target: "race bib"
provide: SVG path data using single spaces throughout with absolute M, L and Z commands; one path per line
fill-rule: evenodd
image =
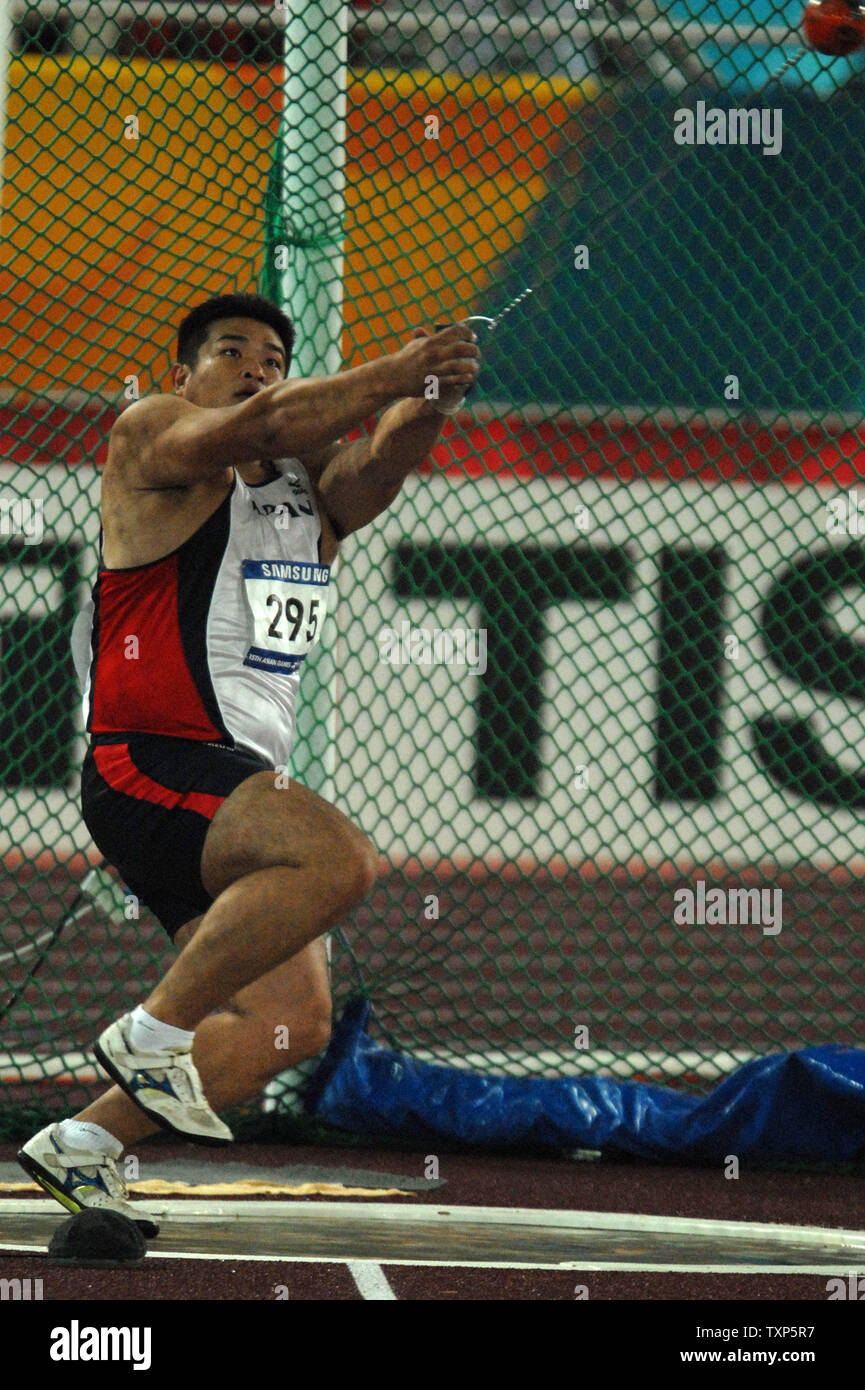
M 244 560 L 243 565 L 244 588 L 251 617 L 251 644 L 244 659 L 244 665 L 277 673 L 290 674 L 297 670 L 320 635 L 325 616 L 330 572 L 329 566 L 302 562 Z

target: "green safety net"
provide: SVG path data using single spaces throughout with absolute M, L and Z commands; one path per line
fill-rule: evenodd
M 859 55 L 833 60 L 799 47 L 799 7 L 538 4 L 320 5 L 322 34 L 341 17 L 347 62 L 309 71 L 293 50 L 289 67 L 326 122 L 346 116 L 343 209 L 300 215 L 291 198 L 298 167 L 320 180 L 316 144 L 291 142 L 284 63 L 287 6 L 149 3 L 26 3 L 12 5 L 3 173 L 0 543 L 0 1131 L 14 1138 L 93 1099 L 104 1087 L 90 1050 L 101 1028 L 143 998 L 175 955 L 162 929 L 95 849 L 79 816 L 79 771 L 86 744 L 68 639 L 95 576 L 100 471 L 117 411 L 139 396 L 166 389 L 178 322 L 195 302 L 237 289 L 263 292 L 310 325 L 310 302 L 286 277 L 299 252 L 340 265 L 343 367 L 401 348 L 414 328 L 478 315 L 485 365 L 479 384 L 389 513 L 344 543 L 321 662 L 307 675 L 295 775 L 327 793 L 373 840 L 381 859 L 376 888 L 329 941 L 335 1015 L 358 989 L 373 1001 L 373 1035 L 409 1055 L 511 1076 L 605 1073 L 704 1089 L 745 1059 L 806 1044 L 858 1042 L 863 968 L 862 606 L 865 559 L 859 532 L 865 345 L 858 305 L 862 212 L 855 182 L 864 135 Z M 233 1115 L 238 1134 L 300 1126 L 305 1081 L 317 1063 L 287 1050 L 281 1074 Z

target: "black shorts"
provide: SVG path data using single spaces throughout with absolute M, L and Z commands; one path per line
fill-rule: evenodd
M 183 924 L 207 911 L 213 900 L 201 883 L 201 856 L 212 816 L 235 787 L 257 772 L 276 769 L 251 751 L 234 749 L 221 744 L 131 732 L 112 743 L 99 742 L 88 749 L 82 768 L 82 814 L 92 839 L 132 893 L 152 911 L 172 939 Z

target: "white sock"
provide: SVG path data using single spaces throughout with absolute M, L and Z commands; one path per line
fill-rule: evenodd
M 147 1013 L 140 1005 L 133 1010 L 129 1039 L 133 1048 L 147 1052 L 166 1050 L 173 1050 L 191 1047 L 195 1031 L 188 1031 L 160 1021 Z
M 67 1119 L 60 1122 L 59 1127 L 61 1141 L 76 1149 L 105 1153 L 116 1159 L 122 1154 L 123 1144 L 102 1127 L 94 1123 Z

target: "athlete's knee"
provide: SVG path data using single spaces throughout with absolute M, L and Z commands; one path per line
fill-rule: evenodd
M 201 862 L 201 876 L 207 891 L 214 897 L 237 880 L 262 869 L 282 867 L 304 870 L 313 869 L 321 876 L 329 898 L 335 898 L 336 907 L 345 912 L 368 895 L 377 875 L 378 855 L 368 838 L 341 811 L 296 782 L 281 790 L 274 789 L 269 774 L 261 773 L 241 784 L 216 813 L 206 839 Z
M 355 830 L 345 843 L 337 847 L 334 864 L 344 889 L 346 899 L 345 906 L 348 911 L 364 900 L 372 890 L 378 876 L 378 855 L 371 840 L 362 832 Z
M 278 1057 L 272 1059 L 273 1076 L 285 1069 L 285 1065 L 292 1065 L 316 1056 L 326 1049 L 331 1038 L 332 1024 L 330 1013 L 322 1014 L 316 1012 L 306 1016 L 296 1024 L 293 1030 L 289 1028 L 288 1052 L 282 1054 L 283 1058 L 281 1064 Z M 290 1064 L 284 1061 L 287 1054 L 290 1058 Z
M 261 1047 L 257 1055 L 259 1079 L 268 1081 L 288 1069 L 318 1055 L 326 1049 L 330 1040 L 332 1027 L 330 1015 L 311 1013 L 302 1018 L 287 1025 L 276 1024 L 261 1035 Z
M 281 1018 L 278 1008 L 261 1015 L 242 1010 L 235 999 L 230 1002 L 229 1010 L 243 1022 L 243 1055 L 247 1065 L 261 1085 L 287 1069 L 324 1051 L 330 1040 L 332 1028 L 332 1014 L 329 996 L 316 995 L 300 1013 Z
M 371 841 L 361 832 L 349 826 L 320 841 L 309 863 L 303 867 L 313 872 L 313 880 L 320 895 L 323 916 L 327 924 L 333 925 L 366 899 L 373 887 L 378 874 L 378 855 Z M 290 862 L 290 849 L 286 847 L 286 867 L 294 867 Z

